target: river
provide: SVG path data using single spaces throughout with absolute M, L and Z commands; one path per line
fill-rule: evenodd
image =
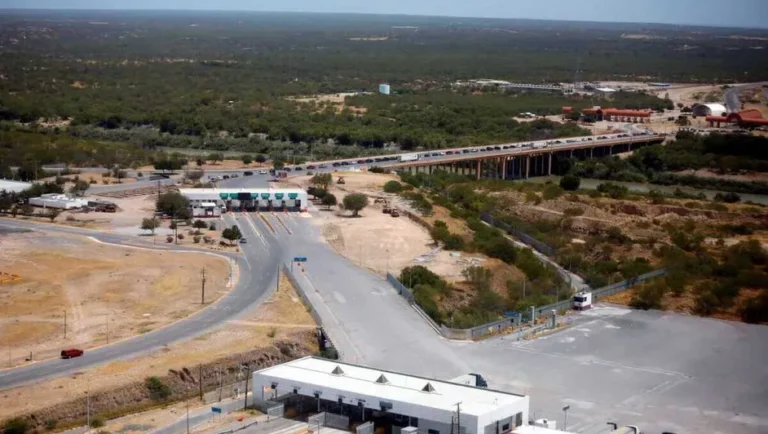
M 699 189 L 683 186 L 670 186 L 653 184 L 612 181 L 596 179 L 582 178 L 580 188 L 585 189 L 596 189 L 599 184 L 610 182 L 614 184 L 625 186 L 631 191 L 645 193 L 651 190 L 657 190 L 663 193 L 672 195 L 677 188 L 686 193 L 693 194 L 704 193 L 708 199 L 713 199 L 717 193 L 724 194 L 728 192 L 713 190 Z M 742 202 L 752 202 L 763 205 L 768 205 L 768 195 L 763 195 L 743 193 L 738 193 L 741 198 Z M 530 178 L 528 182 L 544 183 L 550 180 L 555 183 L 559 182 L 560 177 L 556 176 L 540 177 Z

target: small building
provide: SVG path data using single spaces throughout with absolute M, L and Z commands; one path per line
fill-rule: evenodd
M 63 194 L 58 194 L 52 193 L 50 194 L 44 194 L 39 197 L 29 199 L 29 204 L 35 206 L 46 208 L 65 209 L 63 210 L 73 209 L 88 207 L 88 200 L 85 199 L 73 198 Z
M 30 188 L 33 184 L 31 183 L 9 180 L 0 179 L 0 192 L 4 191 L 10 193 L 19 193 Z
M 375 425 L 390 425 L 393 432 L 406 432 L 415 431 L 432 434 L 495 434 L 508 433 L 528 422 L 529 396 L 510 393 L 377 369 L 313 357 L 299 359 L 253 372 L 253 389 L 256 399 L 277 401 L 296 399 L 305 404 L 303 408 L 316 408 L 348 418 L 345 423 L 369 421 L 373 420 Z
M 713 103 L 701 104 L 697 103 L 692 106 L 692 111 L 693 115 L 698 116 L 727 116 L 727 108 L 723 104 Z
M 390 85 L 388 84 L 380 84 L 379 87 L 379 93 L 385 95 L 390 95 L 391 91 Z
M 599 95 L 606 97 L 611 95 L 616 92 L 616 89 L 605 87 L 598 87 L 594 89 L 594 92 Z
M 245 210 L 249 211 L 264 210 L 283 210 L 306 211 L 308 204 L 308 195 L 303 189 L 233 188 L 222 188 L 196 189 L 180 189 L 179 192 L 189 200 L 193 216 L 207 216 L 216 217 L 224 210 Z

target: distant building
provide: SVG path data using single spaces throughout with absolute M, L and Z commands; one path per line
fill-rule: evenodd
M 605 87 L 598 87 L 594 89 L 595 93 L 602 96 L 609 96 L 616 92 L 616 89 Z
M 9 180 L 4 180 L 0 179 L 0 192 L 4 191 L 11 193 L 17 193 L 21 192 L 30 188 L 33 184 L 29 183 Z
M 379 93 L 382 94 L 386 95 L 390 95 L 391 91 L 390 85 L 388 84 L 380 84 L 379 87 Z
M 706 116 L 706 121 L 709 122 L 710 126 L 715 126 L 720 127 L 720 123 L 733 124 L 746 128 L 768 127 L 768 119 L 763 118 L 761 112 L 756 109 L 750 109 L 735 113 L 731 113 L 726 116 Z
M 723 104 L 715 103 L 699 104 L 697 103 L 692 106 L 693 115 L 698 116 L 727 116 L 727 108 Z

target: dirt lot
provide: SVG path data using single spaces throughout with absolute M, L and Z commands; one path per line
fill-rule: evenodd
M 326 104 L 335 108 L 336 112 L 340 112 L 346 109 L 358 114 L 364 114 L 367 110 L 365 107 L 349 106 L 345 104 L 345 98 L 349 96 L 355 96 L 357 93 L 347 92 L 349 93 L 327 94 L 319 94 L 301 97 L 290 97 L 289 99 L 299 103 L 303 103 L 318 104 L 318 112 L 322 111 L 321 107 Z
M 167 374 L 169 370 L 195 366 L 211 362 L 270 345 L 277 340 L 306 339 L 306 333 L 296 334 L 316 328 L 314 322 L 287 279 L 282 277 L 280 291 L 242 320 L 233 321 L 216 330 L 189 341 L 170 345 L 154 353 L 128 361 L 118 361 L 67 377 L 42 382 L 30 387 L 22 387 L 0 392 L 0 419 L 44 408 L 81 396 L 90 389 L 91 393 L 143 380 L 149 376 L 161 376 Z M 178 406 L 168 408 L 165 416 L 155 411 L 147 418 L 140 414 L 128 420 L 132 423 L 152 423 L 149 419 L 155 419 L 154 424 L 178 418 Z M 106 431 L 113 431 L 119 427 L 108 425 Z M 124 425 L 129 421 L 123 418 L 120 423 Z M 310 341 L 307 345 L 316 345 Z
M 92 347 L 152 330 L 185 317 L 200 309 L 200 271 L 206 269 L 206 301 L 208 305 L 228 291 L 231 264 L 225 259 L 209 255 L 149 251 L 103 245 L 84 238 L 33 233 L 1 235 L 0 270 L 22 276 L 21 280 L 3 284 L 0 296 L 0 346 L 12 348 L 12 363 L 19 364 L 31 351 L 35 360 L 53 357 L 65 346 Z M 67 334 L 64 338 L 64 312 L 66 311 Z
M 121 178 L 118 183 L 117 178 L 111 177 L 105 177 L 99 173 L 82 173 L 74 175 L 66 175 L 62 176 L 69 181 L 63 185 L 66 192 L 73 184 L 72 180 L 77 176 L 81 180 L 86 181 L 93 185 L 102 185 L 117 184 L 119 183 L 124 184 L 136 182 L 137 178 L 131 178 L 127 177 Z M 41 182 L 52 182 L 56 180 L 56 176 L 52 176 L 40 179 Z

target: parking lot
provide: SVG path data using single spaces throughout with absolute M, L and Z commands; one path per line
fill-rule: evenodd
M 495 338 L 464 348 L 473 360 L 475 369 L 487 376 L 490 387 L 531 394 L 531 414 L 557 420 L 560 429 L 564 419 L 562 407 L 568 405 L 568 430 L 590 434 L 609 431 L 606 422 L 613 421 L 627 425 L 638 425 L 646 433 L 673 432 L 677 434 L 699 432 L 720 433 L 766 433 L 768 429 L 768 370 L 765 363 L 768 352 L 768 327 L 706 319 L 653 311 L 646 312 L 605 306 L 599 306 L 580 317 L 570 328 L 536 340 L 519 342 L 509 339 Z

